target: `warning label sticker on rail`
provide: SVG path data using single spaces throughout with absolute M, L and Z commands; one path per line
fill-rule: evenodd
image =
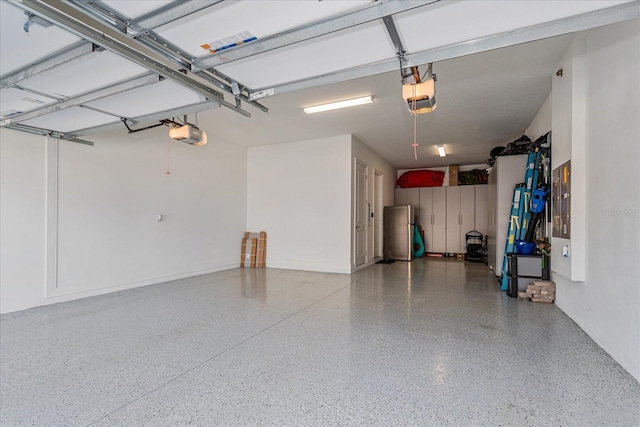
M 249 99 L 252 101 L 270 96 L 273 96 L 275 92 L 274 88 L 269 88 L 271 89 L 266 89 L 254 92 L 249 93 Z
M 258 39 L 247 31 L 245 31 L 238 34 L 227 37 L 223 39 L 218 40 L 200 45 L 204 49 L 212 54 L 246 43 L 256 40 Z

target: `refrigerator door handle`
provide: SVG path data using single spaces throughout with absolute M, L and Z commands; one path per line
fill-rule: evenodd
M 412 223 L 409 222 L 407 225 L 408 241 L 407 252 L 408 256 L 408 260 L 412 260 L 413 258 L 413 253 L 412 249 L 413 243 L 413 236 Z

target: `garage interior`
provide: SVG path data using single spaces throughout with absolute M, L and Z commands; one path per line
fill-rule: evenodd
M 261 425 L 638 424 L 640 392 L 640 202 L 636 166 L 640 156 L 640 1 L 517 2 L 513 1 L 86 1 L 21 0 L 0 2 L 0 191 L 1 425 Z M 405 170 L 484 165 L 492 149 L 526 135 L 532 140 L 552 131 L 552 169 L 571 161 L 571 239 L 551 238 L 551 278 L 557 285 L 554 305 L 534 304 L 507 297 L 487 265 L 454 258 L 425 257 L 383 265 L 382 207 L 397 205 L 396 178 Z M 423 80 L 432 63 L 438 108 L 427 114 L 411 115 L 401 87 L 415 66 Z M 245 232 L 268 232 L 266 269 L 239 268 L 242 238 Z M 373 215 L 358 238 L 356 174 L 364 164 L 365 200 Z M 307 115 L 304 107 L 370 96 L 370 104 Z M 186 144 L 168 136 L 186 123 L 206 133 L 206 145 Z M 438 157 L 437 145 L 446 147 L 447 157 Z

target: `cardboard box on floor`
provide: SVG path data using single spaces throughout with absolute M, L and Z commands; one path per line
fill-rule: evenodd
M 241 264 L 242 268 L 266 268 L 266 242 L 267 237 L 266 232 L 263 231 L 258 233 L 254 233 L 246 232 L 242 241 Z

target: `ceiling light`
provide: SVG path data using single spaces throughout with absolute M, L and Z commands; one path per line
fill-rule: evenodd
M 444 157 L 446 156 L 446 152 L 444 146 L 442 145 L 438 145 L 437 147 L 438 153 L 440 157 Z
M 318 105 L 304 108 L 304 112 L 308 114 L 338 109 L 372 103 L 374 98 L 371 96 L 366 96 L 364 97 L 346 100 L 325 104 Z

